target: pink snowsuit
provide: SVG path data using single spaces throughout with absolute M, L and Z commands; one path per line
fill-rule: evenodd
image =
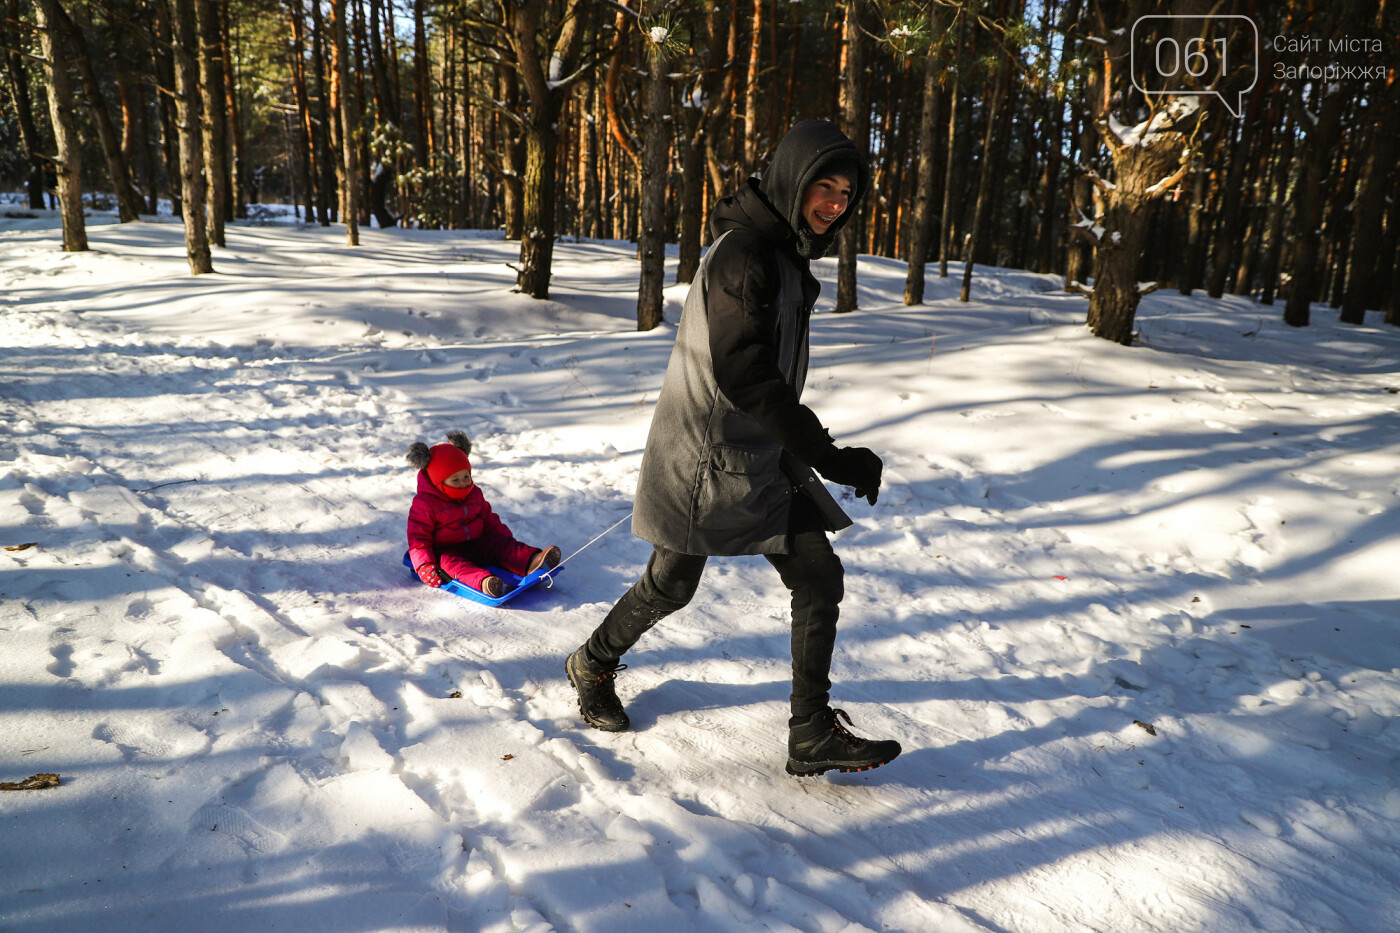
M 436 488 L 425 470 L 419 470 L 418 488 L 410 509 L 407 526 L 410 558 L 415 570 L 426 564 L 436 565 L 449 576 L 477 589 L 492 572 L 486 568 L 493 565 L 523 577 L 531 558 L 539 550 L 515 540 L 509 529 L 495 514 L 477 485 L 473 485 L 465 499 L 451 499 Z

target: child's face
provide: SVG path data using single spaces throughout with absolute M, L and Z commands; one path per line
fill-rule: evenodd
M 802 215 L 814 233 L 820 235 L 825 233 L 846 210 L 853 192 L 852 182 L 843 175 L 833 175 L 817 180 L 806 189 L 803 196 Z
M 443 485 L 450 488 L 459 489 L 465 489 L 470 488 L 473 484 L 472 473 L 470 469 L 463 469 L 452 474 L 443 481 Z

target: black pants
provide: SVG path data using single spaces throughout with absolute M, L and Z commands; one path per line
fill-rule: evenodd
M 844 594 L 843 567 L 824 531 L 806 530 L 789 534 L 789 553 L 765 555 L 791 593 L 792 623 L 791 643 L 793 679 L 791 710 L 793 718 L 804 718 L 825 708 L 829 702 L 829 673 L 841 600 Z M 616 662 L 658 621 L 688 604 L 696 592 L 707 557 L 678 553 L 657 547 L 650 559 L 643 577 L 617 603 L 588 640 L 588 652 L 601 662 Z

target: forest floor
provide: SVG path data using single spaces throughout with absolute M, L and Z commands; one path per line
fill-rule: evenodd
M 847 573 L 833 694 L 863 735 L 898 738 L 905 754 L 875 772 L 796 779 L 783 774 L 789 667 L 786 590 L 762 558 L 713 559 L 694 603 L 647 634 L 617 681 L 635 728 L 609 735 L 582 726 L 562 662 L 641 572 L 650 550 L 621 527 L 572 559 L 556 582 L 493 610 L 420 586 L 400 563 L 414 476 L 403 450 L 461 427 L 474 438 L 476 479 L 519 538 L 571 552 L 626 515 L 685 286 L 667 289 L 667 326 L 635 332 L 636 261 L 629 243 L 559 242 L 549 302 L 512 294 L 518 246 L 489 233 L 366 230 L 351 249 L 339 228 L 233 225 L 211 276 L 188 276 L 179 225 L 92 217 L 90 253 L 62 254 L 53 215 L 0 221 L 0 781 L 57 772 L 60 787 L 0 794 L 0 928 L 26 931 L 325 930 L 578 931 L 991 931 L 995 933 L 1372 931 L 1400 929 L 1400 540 L 1400 328 L 1343 325 L 1320 304 L 1308 329 L 1285 327 L 1280 308 L 1159 292 L 1143 301 L 1135 347 L 1095 340 L 1083 325 L 1085 303 L 1047 275 L 978 268 L 969 304 L 956 301 L 957 279 L 931 279 L 923 307 L 902 306 L 903 264 L 864 256 L 858 313 L 829 315 L 835 264 L 825 259 L 806 400 L 841 443 L 871 447 L 886 459 L 886 485 L 876 506 L 844 498 L 856 524 L 834 539 Z

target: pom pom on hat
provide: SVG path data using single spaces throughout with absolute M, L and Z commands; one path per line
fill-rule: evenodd
M 421 470 L 427 467 L 431 459 L 431 451 L 425 443 L 421 442 L 415 442 L 407 449 L 406 459 L 408 463 L 416 469 Z

